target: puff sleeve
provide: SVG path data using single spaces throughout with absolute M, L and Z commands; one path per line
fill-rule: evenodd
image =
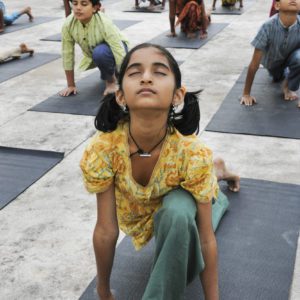
M 219 189 L 216 177 L 214 171 L 213 158 L 212 151 L 208 148 L 202 144 L 193 145 L 193 149 L 188 149 L 186 155 L 185 159 L 184 172 L 183 176 L 184 180 L 180 183 L 181 187 L 190 192 L 198 203 L 208 203 L 213 199 L 211 198 L 217 199 L 218 191 Z
M 105 139 L 104 135 L 96 134 L 93 138 L 83 154 L 80 164 L 83 176 L 83 180 L 86 188 L 90 193 L 100 193 L 105 191 L 112 183 L 114 179 L 114 174 L 112 165 L 111 154 L 112 156 L 110 141 Z

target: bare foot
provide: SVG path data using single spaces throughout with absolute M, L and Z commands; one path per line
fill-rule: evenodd
M 223 180 L 224 180 L 227 182 L 228 186 L 229 189 L 234 192 L 238 192 L 240 189 L 240 178 L 239 176 L 235 174 L 230 172 L 226 167 L 224 160 L 220 158 L 216 158 L 214 161 L 214 165 L 216 174 L 218 181 Z
M 19 47 L 20 47 L 21 51 L 21 53 L 29 53 L 30 56 L 32 56 L 34 52 L 34 50 L 30 48 L 29 49 L 25 43 L 21 43 Z
M 213 11 L 217 9 L 216 8 L 215 6 L 211 6 L 213 7 L 211 8 Z
M 174 32 L 170 32 L 172 33 L 167 34 L 167 37 L 172 37 L 170 38 L 177 37 L 177 34 Z
M 187 38 L 192 39 L 196 37 L 196 34 L 191 32 L 190 32 L 188 33 L 187 34 Z
M 284 95 L 284 100 L 289 101 L 293 101 L 297 99 L 298 99 L 297 93 L 293 91 L 289 90 L 288 85 L 288 81 L 285 79 L 283 82 L 282 88 Z
M 149 10 L 154 10 L 155 9 L 155 5 L 154 4 L 150 4 L 147 8 Z
M 4 28 L 0 28 L 0 33 L 4 32 Z
M 116 80 L 115 80 L 112 82 L 106 81 L 106 87 L 103 93 L 104 97 L 105 96 L 109 94 L 114 93 L 118 90 L 118 86 L 116 82 Z
M 29 21 L 32 22 L 34 18 L 31 12 L 31 7 L 27 7 L 25 10 L 25 12 L 28 16 L 29 17 Z

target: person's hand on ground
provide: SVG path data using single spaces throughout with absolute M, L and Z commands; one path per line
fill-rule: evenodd
M 257 103 L 256 98 L 250 95 L 244 95 L 241 97 L 240 104 L 243 104 L 247 106 L 252 106 L 252 105 Z
M 75 86 L 72 86 L 68 87 L 65 89 L 59 92 L 59 95 L 65 97 L 69 96 L 73 94 L 76 95 L 77 93 L 77 88 Z

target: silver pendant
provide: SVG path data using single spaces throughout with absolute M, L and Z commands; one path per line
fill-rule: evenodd
M 142 152 L 144 153 L 139 153 L 139 156 L 142 157 L 151 157 L 151 154 L 146 152 Z

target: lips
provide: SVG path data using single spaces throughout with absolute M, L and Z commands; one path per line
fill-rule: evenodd
M 156 93 L 153 89 L 147 88 L 144 88 L 140 89 L 137 93 L 137 94 L 148 93 L 156 94 Z

